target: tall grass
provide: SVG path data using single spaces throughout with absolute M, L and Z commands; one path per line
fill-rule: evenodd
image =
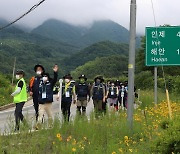
M 53 128 L 45 129 L 47 128 L 47 124 L 42 125 L 42 129 L 33 132 L 29 132 L 29 127 L 21 129 L 21 133 L 14 135 L 4 136 L 0 136 L 0 153 L 5 153 L 22 154 L 26 153 L 45 154 L 60 154 L 58 153 L 67 154 L 75 153 L 90 154 L 97 154 L 136 153 L 140 154 L 157 153 L 162 153 L 172 152 L 176 153 L 178 149 L 177 145 L 179 142 L 179 138 L 180 134 L 176 131 L 179 129 L 180 125 L 179 116 L 180 118 L 180 103 L 172 103 L 173 119 L 172 121 L 169 120 L 167 103 L 163 101 L 165 97 L 163 93 L 158 95 L 160 99 L 158 104 L 158 105 L 155 109 L 152 102 L 153 101 L 152 92 L 148 91 L 144 91 L 141 94 L 140 99 L 142 102 L 141 106 L 136 110 L 134 111 L 133 130 L 131 134 L 127 125 L 127 116 L 126 111 L 119 110 L 118 112 L 110 111 L 95 118 L 94 112 L 90 115 L 90 119 L 85 117 L 80 116 L 76 116 L 74 120 L 70 122 L 62 123 L 57 116 L 55 119 Z M 176 138 L 173 134 L 176 132 Z M 167 134 L 165 139 L 163 136 Z M 160 104 L 161 99 L 162 101 Z

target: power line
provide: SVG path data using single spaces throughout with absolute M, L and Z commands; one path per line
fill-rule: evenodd
M 28 14 L 34 10 L 44 2 L 46 0 L 41 0 L 40 2 L 36 4 L 32 7 L 25 13 L 18 18 L 12 22 L 2 27 L 0 27 L 0 31 L 10 26 L 18 21 Z
M 151 0 L 151 2 L 153 13 L 154 21 L 156 29 L 157 32 L 157 25 L 155 11 L 153 1 L 154 0 Z M 161 66 L 163 75 L 164 85 L 165 85 L 165 89 L 167 89 L 166 79 L 164 69 L 163 63 L 161 62 L 162 65 Z M 158 44 L 158 45 L 160 49 L 160 44 Z M 159 38 L 157 37 L 158 42 L 159 40 Z M 160 56 L 161 58 L 161 55 Z

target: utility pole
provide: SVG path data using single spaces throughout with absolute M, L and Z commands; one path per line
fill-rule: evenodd
M 156 107 L 157 104 L 157 67 L 155 65 L 154 70 L 154 101 Z
M 12 86 L 14 82 L 15 71 L 16 63 L 16 58 L 15 56 L 13 69 L 12 80 Z
M 135 63 L 135 58 L 136 40 L 136 0 L 131 0 L 130 9 L 130 34 L 129 51 L 129 56 L 128 73 L 128 104 L 127 115 L 128 125 L 131 133 L 133 133 L 133 118 L 134 100 L 134 81 Z

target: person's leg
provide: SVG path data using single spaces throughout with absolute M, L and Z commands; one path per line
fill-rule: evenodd
M 67 121 L 67 102 L 62 102 L 61 104 L 61 108 L 64 119 L 64 121 Z
M 16 122 L 15 127 L 15 131 L 18 130 L 19 130 L 19 126 L 20 120 L 18 114 L 18 108 L 19 108 L 17 103 L 16 102 L 16 106 L 14 114 L 15 116 L 15 124 Z
M 102 111 L 102 100 L 98 100 L 98 111 Z
M 22 122 L 24 118 L 24 117 L 22 113 L 22 109 L 25 103 L 26 102 L 22 102 L 20 103 L 16 103 L 15 114 L 15 121 L 16 123 L 15 130 L 19 130 L 20 119 Z
M 53 120 L 52 109 L 52 103 L 49 103 L 45 104 L 45 110 L 48 117 L 48 124 L 51 126 L 53 124 Z
M 86 113 L 87 101 L 88 100 L 83 100 L 82 103 L 82 114 L 85 115 Z
M 38 97 L 34 96 L 33 97 L 33 104 L 35 112 L 36 122 L 38 119 L 38 113 L 39 115 L 38 111 L 39 113 L 39 108 Z
M 81 100 L 77 100 L 77 111 L 80 116 L 81 114 Z
M 98 100 L 93 100 L 94 108 L 95 111 L 98 111 Z
M 70 119 L 70 112 L 71 102 L 68 102 L 67 105 L 67 110 L 68 118 L 68 122 Z
M 19 109 L 20 107 L 19 112 L 19 118 L 22 122 L 24 119 L 24 117 L 22 113 L 23 105 L 24 107 L 25 102 L 21 102 L 23 103 L 19 103 Z
M 44 122 L 43 118 L 44 112 L 45 114 L 45 110 L 44 107 L 45 109 L 45 104 L 39 104 L 39 111 L 38 122 L 43 123 Z

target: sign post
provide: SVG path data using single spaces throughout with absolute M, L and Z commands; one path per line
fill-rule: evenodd
M 62 94 L 62 87 L 63 79 L 60 79 L 59 81 L 60 85 L 59 94 L 59 115 L 61 112 L 61 108 Z
M 168 27 L 147 27 L 146 30 L 146 66 L 154 66 L 154 78 L 155 82 L 154 93 L 154 101 L 156 105 L 157 99 L 157 66 L 167 66 L 180 65 L 180 26 L 170 26 Z M 169 93 L 167 89 L 166 90 L 166 94 L 170 119 L 172 118 L 172 112 L 170 104 Z

